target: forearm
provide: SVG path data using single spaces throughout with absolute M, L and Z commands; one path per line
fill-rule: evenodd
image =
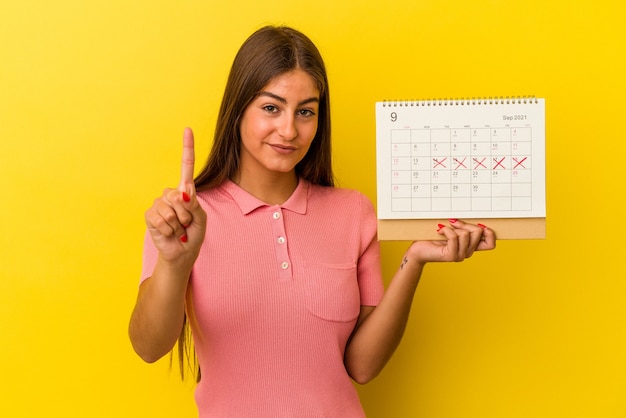
M 364 383 L 375 377 L 383 368 L 400 342 L 407 323 L 413 298 L 424 266 L 427 262 L 458 262 L 472 256 L 475 251 L 490 250 L 495 248 L 496 240 L 494 231 L 481 224 L 474 225 L 455 219 L 450 219 L 450 226 L 440 225 L 437 231 L 440 235 L 445 236 L 445 240 L 427 241 L 416 241 L 410 245 L 380 304 L 363 319 L 364 315 L 360 316 L 358 324 L 346 349 L 345 360 L 346 367 L 351 376 L 359 383 Z
M 424 265 L 404 257 L 402 263 L 389 285 L 383 298 L 379 304 L 357 327 L 346 349 L 345 360 L 346 368 L 353 379 L 359 383 L 366 383 L 378 375 L 391 357 L 402 339 L 409 316 L 414 294 L 416 290 Z
M 129 326 L 129 335 L 133 346 L 138 355 L 147 362 L 154 362 L 170 351 L 179 337 L 183 323 L 186 292 L 190 269 L 181 268 L 158 262 L 152 276 L 143 282 L 140 288 L 136 304 L 132 314 Z

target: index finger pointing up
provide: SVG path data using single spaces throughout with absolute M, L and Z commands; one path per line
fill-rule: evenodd
M 183 145 L 181 171 L 181 177 L 178 189 L 183 192 L 189 193 L 194 191 L 194 165 L 195 161 L 194 140 L 193 131 L 189 128 L 185 128 L 183 136 Z

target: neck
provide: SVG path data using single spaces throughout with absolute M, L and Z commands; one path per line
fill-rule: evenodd
M 285 173 L 276 173 L 266 176 L 257 176 L 248 175 L 244 172 L 241 172 L 232 180 L 243 189 L 260 200 L 270 205 L 275 205 L 284 203 L 292 195 L 298 184 L 298 179 L 295 172 Z

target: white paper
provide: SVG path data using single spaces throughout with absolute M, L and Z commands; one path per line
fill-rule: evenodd
M 545 180 L 545 100 L 532 98 L 524 99 L 415 101 L 411 102 L 376 102 L 377 190 L 378 219 L 494 218 L 533 218 L 546 216 Z

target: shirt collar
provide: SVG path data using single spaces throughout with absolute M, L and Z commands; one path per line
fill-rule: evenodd
M 245 216 L 260 207 L 273 207 L 253 196 L 230 180 L 226 180 L 221 187 L 226 193 L 230 195 L 237 204 Z M 273 205 L 300 214 L 306 213 L 309 190 L 309 182 L 300 177 L 297 187 L 287 201 L 280 205 Z

